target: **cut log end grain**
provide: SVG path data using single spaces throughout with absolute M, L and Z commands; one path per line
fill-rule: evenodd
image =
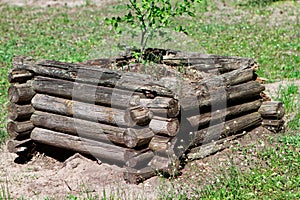
M 151 129 L 155 134 L 159 134 L 169 136 L 174 136 L 177 134 L 179 127 L 179 120 L 175 118 L 173 119 L 153 118 L 155 119 L 152 119 L 149 125 L 149 126 Z
M 148 128 L 136 129 L 131 128 L 127 128 L 124 132 L 123 134 L 123 138 L 126 146 L 130 148 L 132 148 L 145 145 L 148 144 L 154 135 L 153 131 L 152 130 Z
M 32 147 L 33 141 L 31 139 L 27 139 L 25 140 L 20 141 L 14 140 L 9 140 L 7 143 L 7 148 L 10 153 L 18 153 L 26 151 L 31 145 Z
M 29 119 L 32 114 L 33 114 L 34 110 L 34 108 L 30 105 L 32 104 L 24 105 L 19 105 L 14 103 L 10 103 L 8 107 L 8 118 L 11 120 L 24 120 Z
M 153 117 L 153 113 L 147 108 L 143 106 L 137 106 L 133 107 L 126 109 L 125 113 L 124 118 L 127 123 L 132 126 L 135 125 L 145 126 L 145 125 L 149 124 L 150 121 Z
M 34 75 L 30 72 L 26 70 L 24 70 L 13 69 L 9 72 L 8 77 L 8 81 L 11 83 L 24 83 L 28 80 L 30 80 L 33 76 Z
M 36 94 L 30 85 L 30 84 L 25 83 L 27 84 L 16 84 L 9 87 L 8 91 L 9 101 L 13 103 L 23 103 L 30 102 L 30 101 L 33 97 Z

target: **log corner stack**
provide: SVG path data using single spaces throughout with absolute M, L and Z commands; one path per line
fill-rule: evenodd
M 246 58 L 230 57 L 157 49 L 149 49 L 150 55 L 160 55 L 155 67 L 158 76 L 153 78 L 154 74 L 141 72 L 136 69 L 144 67 L 139 64 L 132 64 L 133 57 L 129 55 L 112 59 L 100 59 L 77 64 L 46 60 L 37 61 L 24 57 L 16 57 L 13 62 L 13 67 L 8 76 L 12 85 L 9 89 L 9 119 L 7 130 L 11 137 L 8 146 L 11 152 L 19 152 L 29 147 L 33 141 L 37 145 L 48 145 L 94 156 L 101 161 L 126 167 L 124 178 L 128 183 L 138 183 L 159 173 L 164 173 L 172 175 L 179 169 L 181 158 L 186 157 L 190 159 L 202 158 L 227 146 L 228 141 L 232 141 L 254 127 L 262 125 L 275 131 L 281 129 L 284 110 L 281 102 L 263 102 L 261 95 L 265 88 L 259 82 L 255 81 L 257 77 L 255 73 L 258 65 L 254 60 Z M 183 68 L 184 72 L 179 73 L 179 68 Z M 125 71 L 119 68 L 131 70 Z

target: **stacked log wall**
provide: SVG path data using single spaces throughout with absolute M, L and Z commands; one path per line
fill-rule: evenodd
M 262 114 L 259 110 L 262 104 L 262 99 L 259 94 L 265 89 L 260 83 L 256 82 L 256 75 L 257 63 L 251 59 L 200 54 L 175 52 L 171 51 L 162 57 L 161 63 L 171 65 L 175 68 L 182 65 L 195 73 L 202 72 L 206 75 L 197 81 L 184 81 L 179 77 L 164 77 L 159 80 L 152 80 L 151 75 L 111 70 L 106 65 L 114 65 L 117 59 L 106 60 L 98 66 L 83 64 L 75 64 L 52 61 L 36 61 L 15 59 L 13 64 L 16 71 L 26 71 L 24 77 L 31 75 L 32 80 L 17 86 L 13 91 L 23 88 L 19 93 L 30 94 L 29 87 L 33 92 L 31 97 L 10 98 L 18 103 L 19 99 L 28 103 L 12 105 L 12 109 L 16 109 L 22 106 L 23 114 L 14 114 L 10 112 L 11 118 L 24 120 L 23 128 L 29 119 L 33 129 L 28 133 L 33 141 L 92 155 L 99 159 L 112 163 L 118 164 L 127 168 L 124 178 L 129 182 L 136 183 L 152 176 L 158 172 L 173 174 L 178 170 L 181 157 L 188 153 L 188 158 L 193 159 L 200 158 L 209 154 L 208 148 L 215 152 L 227 146 L 228 142 L 242 136 L 247 130 L 260 125 L 263 119 Z
M 8 151 L 20 154 L 30 150 L 32 147 L 32 140 L 30 139 L 30 135 L 34 127 L 33 123 L 29 120 L 31 116 L 35 111 L 31 104 L 31 99 L 34 97 L 35 93 L 31 86 L 30 81 L 33 77 L 33 73 L 25 69 L 18 69 L 14 68 L 9 71 L 8 80 L 11 84 L 8 90 L 9 103 L 8 110 L 8 116 L 7 131 L 9 135 L 8 147 Z

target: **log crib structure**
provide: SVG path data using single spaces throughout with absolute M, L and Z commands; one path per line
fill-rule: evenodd
M 261 95 L 265 87 L 256 81 L 258 64 L 252 59 L 157 49 L 148 49 L 145 55 L 154 61 L 145 65 L 135 62 L 134 57 L 129 54 L 117 58 L 107 59 L 100 59 L 77 64 L 46 60 L 36 61 L 26 57 L 14 57 L 13 66 L 8 76 L 11 86 L 8 91 L 10 100 L 7 129 L 10 136 L 8 147 L 11 152 L 20 153 L 28 150 L 33 145 L 48 145 L 62 149 L 66 149 L 93 156 L 101 161 L 125 167 L 124 178 L 128 183 L 138 183 L 159 173 L 173 175 L 179 168 L 179 164 L 183 158 L 189 160 L 202 158 L 227 147 L 230 141 L 242 136 L 248 130 L 262 125 L 276 132 L 282 130 L 284 110 L 281 102 L 264 101 Z

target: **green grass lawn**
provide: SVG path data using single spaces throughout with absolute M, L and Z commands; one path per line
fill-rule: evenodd
M 300 79 L 300 3 L 296 1 L 285 1 L 266 4 L 241 4 L 238 0 L 224 1 L 206 0 L 200 8 L 196 17 L 192 19 L 186 18 L 179 18 L 176 23 L 185 25 L 189 32 L 189 36 L 175 33 L 169 29 L 164 30 L 169 33 L 149 41 L 149 46 L 194 51 L 223 55 L 230 55 L 255 58 L 260 64 L 259 75 L 265 77 L 271 82 L 286 79 Z M 6 78 L 14 55 L 23 55 L 30 56 L 36 59 L 52 59 L 61 61 L 78 62 L 88 59 L 115 55 L 120 51 L 117 47 L 119 43 L 133 46 L 138 45 L 139 39 L 131 36 L 138 33 L 129 27 L 124 27 L 125 35 L 117 36 L 111 28 L 104 25 L 104 17 L 117 15 L 125 11 L 124 6 L 120 5 L 115 6 L 111 5 L 100 9 L 91 6 L 72 8 L 47 8 L 13 7 L 2 5 L 0 15 L 0 101 L 1 105 L 0 120 L 0 141 L 4 141 L 7 136 L 5 129 L 6 124 L 7 92 L 9 85 Z M 289 128 L 285 134 L 278 138 L 278 145 L 274 148 L 266 149 L 260 153 L 259 158 L 263 162 L 267 161 L 271 164 L 263 168 L 259 165 L 248 173 L 241 173 L 234 165 L 226 175 L 219 177 L 220 182 L 210 185 L 204 190 L 199 191 L 195 190 L 195 194 L 205 199 L 296 199 L 300 197 L 299 185 L 300 179 L 300 157 L 299 153 L 300 147 L 299 123 L 300 113 L 296 103 L 299 98 L 299 89 L 294 84 L 281 90 L 277 98 L 285 103 L 288 112 L 292 116 Z M 162 199 L 185 199 L 187 194 L 172 197 L 162 196 Z M 226 4 L 229 9 L 219 10 L 220 4 Z

